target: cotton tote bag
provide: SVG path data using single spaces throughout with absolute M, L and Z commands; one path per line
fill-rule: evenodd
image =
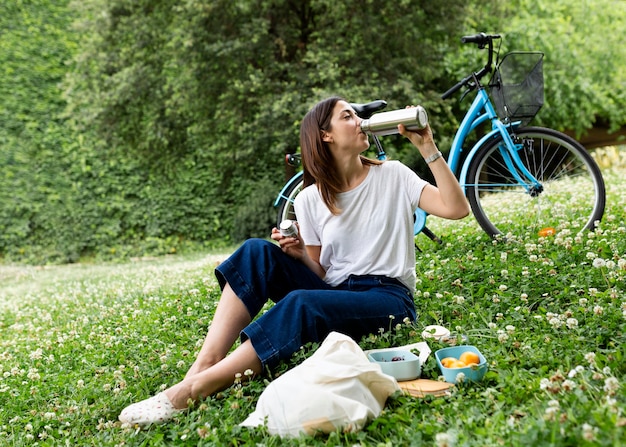
M 255 410 L 241 425 L 251 427 L 261 426 L 266 422 L 269 433 L 286 437 L 303 434 L 312 435 L 319 433 L 328 433 L 338 430 L 349 432 L 360 430 L 371 420 L 380 414 L 388 397 L 400 389 L 395 379 L 382 373 L 379 365 L 370 362 L 365 354 L 354 340 L 340 333 L 332 332 L 327 337 L 317 351 L 302 363 L 271 382 L 261 395 Z

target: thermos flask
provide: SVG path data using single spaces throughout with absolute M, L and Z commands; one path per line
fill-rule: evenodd
M 291 220 L 287 219 L 281 222 L 279 226 L 279 230 L 283 236 L 288 237 L 298 237 L 298 230 L 295 224 L 296 223 Z
M 374 135 L 381 136 L 394 134 L 398 133 L 397 125 L 404 124 L 408 130 L 416 130 L 423 129 L 428 123 L 428 117 L 425 109 L 421 106 L 413 107 L 374 114 L 368 119 L 361 121 L 361 127 L 362 131 Z

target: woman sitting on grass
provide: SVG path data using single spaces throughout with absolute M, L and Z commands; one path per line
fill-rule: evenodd
M 259 239 L 248 240 L 216 269 L 222 295 L 204 343 L 195 361 L 182 381 L 151 398 L 129 406 L 118 416 L 122 422 L 142 425 L 165 422 L 188 407 L 190 402 L 205 398 L 232 385 L 236 374 L 250 370 L 256 375 L 286 359 L 308 342 L 321 342 L 333 330 L 358 340 L 387 326 L 392 315 L 397 321 L 416 318 L 413 296 L 416 281 L 413 214 L 418 206 L 429 214 L 452 219 L 464 218 L 470 211 L 462 189 L 435 145 L 430 127 L 411 132 L 400 124 L 399 131 L 415 145 L 424 159 L 428 161 L 438 187 L 427 183 L 398 161 L 379 162 L 360 155 L 369 147 L 368 136 L 360 130 L 360 119 L 344 99 L 333 97 L 316 104 L 303 119 L 300 138 L 306 188 L 296 197 L 295 208 L 298 218 L 299 236 L 285 238 L 275 227 L 270 237 L 279 244 Z M 267 312 L 253 321 L 269 298 L 276 302 Z M 242 342 L 232 353 L 228 354 L 239 336 Z

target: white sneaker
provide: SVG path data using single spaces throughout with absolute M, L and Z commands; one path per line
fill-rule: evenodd
M 172 419 L 175 415 L 185 411 L 187 409 L 175 409 L 170 400 L 164 392 L 162 392 L 150 398 L 131 405 L 125 408 L 119 415 L 119 420 L 123 423 L 128 423 L 132 425 L 146 426 L 152 424 L 159 424 L 164 423 Z

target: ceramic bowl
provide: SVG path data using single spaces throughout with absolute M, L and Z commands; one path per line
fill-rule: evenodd
M 369 353 L 368 356 L 369 360 L 380 365 L 382 372 L 393 377 L 398 381 L 406 381 L 415 379 L 421 375 L 421 366 L 419 358 L 410 351 L 400 350 L 388 350 Z
M 475 346 L 467 345 L 458 346 L 443 348 L 435 352 L 435 357 L 445 381 L 451 383 L 457 383 L 457 378 L 459 373 L 463 373 L 464 379 L 469 381 L 478 382 L 483 378 L 488 368 L 487 361 L 483 355 Z M 471 365 L 466 367 L 456 368 L 448 368 L 442 365 L 441 360 L 450 357 L 458 359 L 462 353 L 468 351 L 478 354 L 480 361 L 478 365 Z

